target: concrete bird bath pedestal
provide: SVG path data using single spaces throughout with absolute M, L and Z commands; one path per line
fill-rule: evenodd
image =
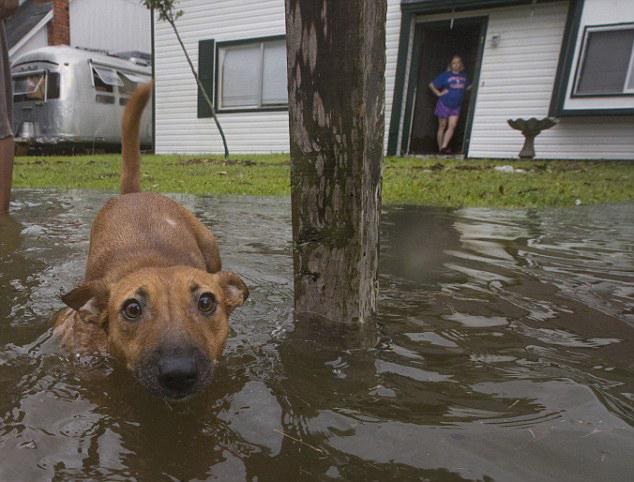
M 519 154 L 519 159 L 534 159 L 535 155 L 534 141 L 536 136 L 544 130 L 548 129 L 554 126 L 557 122 L 555 119 L 549 118 L 538 119 L 533 117 L 528 119 L 508 119 L 507 122 L 511 128 L 521 131 L 525 138 L 525 142 Z

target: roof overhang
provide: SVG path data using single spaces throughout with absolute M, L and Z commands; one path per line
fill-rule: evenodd
M 11 57 L 17 52 L 30 40 L 43 28 L 53 19 L 53 10 L 51 10 L 27 33 L 12 47 L 9 50 L 9 56 Z
M 555 1 L 553 0 L 401 0 L 401 7 L 403 11 L 410 11 L 418 13 L 433 13 L 454 12 L 469 10 L 498 7 L 502 7 L 522 5 L 538 3 L 543 3 L 547 1 Z

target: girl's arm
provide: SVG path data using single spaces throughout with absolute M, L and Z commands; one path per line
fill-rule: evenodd
M 444 89 L 441 91 L 435 87 L 434 83 L 432 81 L 429 85 L 429 87 L 436 96 L 439 97 L 444 95 L 449 91 L 446 89 Z

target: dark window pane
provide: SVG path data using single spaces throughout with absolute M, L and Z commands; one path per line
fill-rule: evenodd
M 97 94 L 96 97 L 96 101 L 97 103 L 110 104 L 114 104 L 115 100 L 114 96 L 110 96 L 101 94 Z
M 114 92 L 113 85 L 117 85 L 112 81 L 112 75 L 109 75 L 107 69 L 98 69 L 93 67 L 93 77 L 95 89 L 99 92 L 106 92 L 110 93 Z
M 60 74 L 56 72 L 49 72 L 47 82 L 47 100 L 56 99 L 60 98 Z
M 588 33 L 586 50 L 576 93 L 581 94 L 618 94 L 623 92 L 634 40 L 634 28 L 625 30 L 597 31 Z

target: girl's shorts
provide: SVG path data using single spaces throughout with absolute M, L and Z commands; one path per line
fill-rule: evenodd
M 459 117 L 461 109 L 460 107 L 451 108 L 444 105 L 440 99 L 438 99 L 436 107 L 434 113 L 435 116 L 442 119 L 446 119 L 454 116 Z

